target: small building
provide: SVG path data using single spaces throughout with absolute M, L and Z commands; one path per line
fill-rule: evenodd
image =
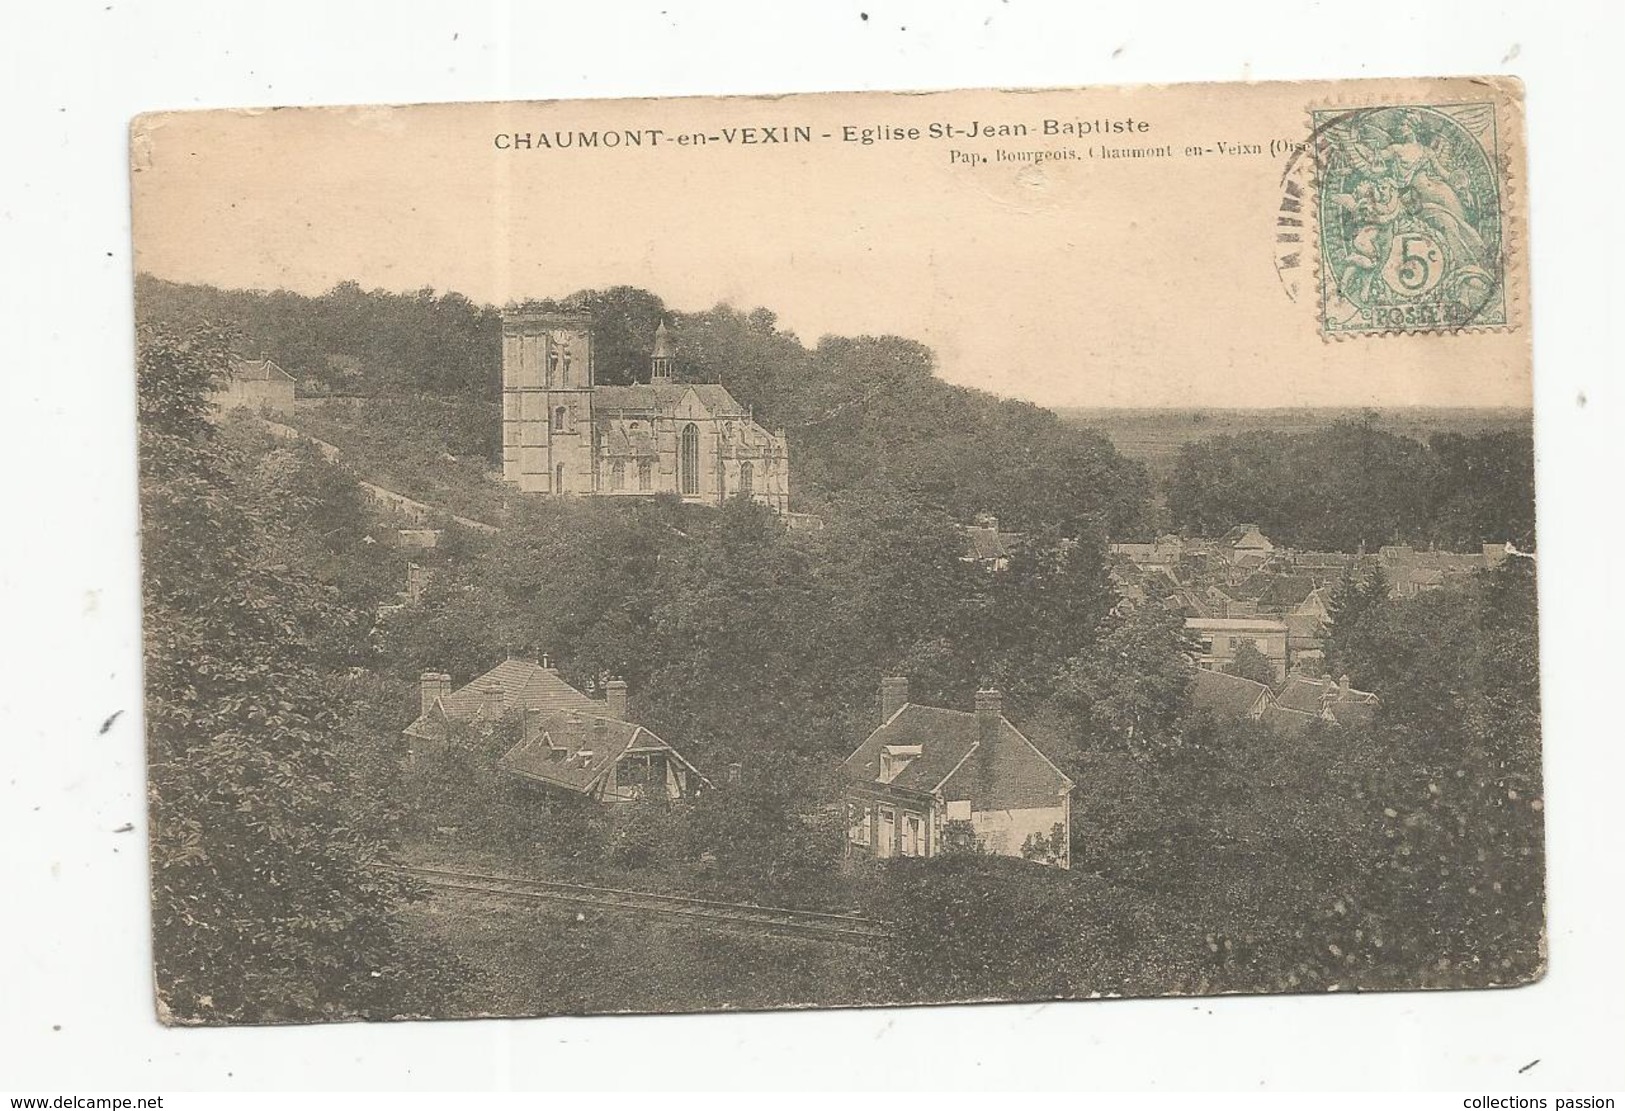
M 890 676 L 880 684 L 881 724 L 844 762 L 849 823 L 849 853 L 877 858 L 931 857 L 957 845 L 974 845 L 992 854 L 1037 860 L 1066 869 L 1070 863 L 1070 793 L 1074 783 L 1003 715 L 1000 691 L 978 691 L 972 713 L 920 705 L 909 702 L 909 680 Z
M 1000 531 L 998 518 L 990 514 L 979 514 L 972 525 L 961 528 L 965 538 L 965 551 L 961 558 L 964 562 L 974 563 L 986 570 L 1000 572 L 1006 570 L 1015 551 L 1026 539 L 1025 534 L 1005 532 Z
M 211 395 L 212 402 L 220 412 L 241 408 L 258 413 L 273 413 L 290 416 L 294 411 L 296 380 L 270 358 L 255 360 L 236 359 L 227 378 Z
M 1322 720 L 1335 725 L 1367 725 L 1374 719 L 1379 703 L 1377 694 L 1352 688 L 1346 675 L 1339 679 L 1317 679 L 1293 675 L 1275 693 L 1275 703 L 1281 710 Z
M 415 741 L 439 745 L 455 744 L 461 730 L 509 731 L 513 744 L 498 761 L 498 768 L 533 786 L 590 797 L 605 802 L 632 801 L 653 796 L 673 800 L 691 796 L 711 783 L 680 752 L 649 730 L 627 720 L 627 683 L 612 678 L 606 685 L 604 701 L 594 700 L 566 683 L 544 656 L 541 662 L 510 659 L 454 691 L 448 674 L 431 672 L 420 677 L 420 715 L 403 733 Z
M 1255 566 L 1262 563 L 1275 549 L 1275 545 L 1263 534 L 1257 524 L 1239 524 L 1226 533 L 1220 543 L 1220 548 L 1233 564 Z
M 1190 690 L 1191 705 L 1194 710 L 1208 713 L 1218 720 L 1262 719 L 1272 700 L 1270 688 L 1259 682 L 1224 672 L 1199 668 L 1194 675 Z
M 1200 639 L 1201 647 L 1197 660 L 1200 667 L 1223 671 L 1232 663 L 1239 648 L 1249 642 L 1266 658 L 1275 670 L 1278 681 L 1286 677 L 1288 666 L 1288 626 L 1282 621 L 1258 617 L 1228 618 L 1186 617 L 1185 627 Z

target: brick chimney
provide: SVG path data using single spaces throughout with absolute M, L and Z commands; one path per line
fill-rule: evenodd
M 1001 732 L 1002 712 L 1002 693 L 996 689 L 987 688 L 978 690 L 975 695 L 974 707 L 978 730 L 978 739 L 985 751 L 990 751 L 996 743 Z
M 628 684 L 621 678 L 611 678 L 605 683 L 606 701 L 606 713 L 612 718 L 623 721 L 627 720 L 627 700 Z
M 879 687 L 880 711 L 880 719 L 883 725 L 887 721 L 910 700 L 910 679 L 904 676 L 889 676 L 881 679 Z
M 481 714 L 487 720 L 495 720 L 502 715 L 505 705 L 505 698 L 503 689 L 500 683 L 492 681 L 481 690 Z
M 431 712 L 437 700 L 451 695 L 451 677 L 446 673 L 426 672 L 420 676 L 420 716 L 426 716 Z

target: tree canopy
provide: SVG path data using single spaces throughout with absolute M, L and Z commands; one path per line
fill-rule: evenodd
M 333 682 L 336 662 L 366 650 L 368 584 L 364 565 L 353 560 L 357 543 L 352 484 L 314 482 L 302 459 L 245 456 L 206 417 L 205 391 L 228 366 L 227 338 L 216 332 L 175 333 L 151 328 L 140 335 L 138 370 L 147 696 L 156 974 L 161 1008 L 176 1021 L 275 1021 L 424 1012 L 446 969 L 432 946 L 415 947 L 401 932 L 396 913 L 410 888 L 376 867 L 390 858 L 385 833 L 350 805 Z M 322 559 L 316 548 L 345 549 L 343 560 Z M 338 531 L 312 535 L 314 521 Z

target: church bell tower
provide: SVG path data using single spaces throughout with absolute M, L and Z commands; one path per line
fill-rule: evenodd
M 592 389 L 594 385 L 591 318 L 583 313 L 545 311 L 529 307 L 513 307 L 503 311 L 503 476 L 523 491 L 562 494 L 589 494 L 594 492 Z

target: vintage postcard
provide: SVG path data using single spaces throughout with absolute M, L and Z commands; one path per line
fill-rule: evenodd
M 1202 994 L 1503 987 L 1538 979 L 1546 961 L 1525 165 L 1521 86 L 1504 77 L 1339 82 L 184 112 L 141 116 L 132 131 L 154 962 L 159 1017 L 178 1025 L 790 1008 Z

